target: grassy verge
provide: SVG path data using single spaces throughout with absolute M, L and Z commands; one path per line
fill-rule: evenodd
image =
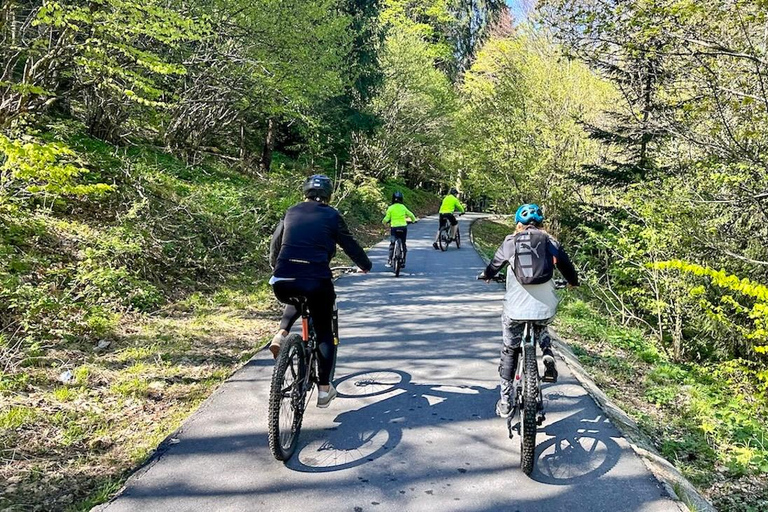
M 768 402 L 754 385 L 756 369 L 744 360 L 702 364 L 672 362 L 658 347 L 654 340 L 642 330 L 617 323 L 577 292 L 567 292 L 561 305 L 555 325 L 600 387 L 635 420 L 660 453 L 668 459 L 712 501 L 718 510 L 755 512 L 768 509 L 768 465 L 765 460 L 768 455 Z M 477 222 L 473 229 L 476 245 L 489 256 L 513 228 L 503 220 Z
M 212 390 L 253 354 L 274 328 L 273 318 L 278 312 L 263 286 L 248 290 L 224 287 L 215 294 L 194 294 L 159 316 L 125 316 L 106 349 L 86 351 L 52 348 L 24 370 L 25 391 L 4 394 L 4 405 L 0 420 L 3 461 L 0 477 L 6 483 L 0 503 L 4 510 L 85 510 L 109 498 L 120 486 L 130 470 L 148 457 L 163 438 L 175 430 Z M 66 383 L 60 382 L 60 375 L 70 371 L 71 379 Z
M 116 148 L 89 137 L 74 123 L 60 123 L 50 129 L 72 150 L 84 170 L 75 183 L 109 184 L 109 192 L 96 195 L 60 195 L 40 201 L 22 182 L 0 188 L 0 494 L 1 510 L 86 510 L 108 499 L 122 484 L 129 472 L 143 461 L 223 380 L 250 358 L 273 331 L 280 311 L 265 281 L 269 274 L 266 253 L 273 227 L 286 208 L 300 199 L 299 186 L 308 170 L 282 157 L 269 175 L 249 175 L 215 161 L 190 166 L 150 144 Z M 435 210 L 438 198 L 394 183 L 343 181 L 335 203 L 363 244 L 378 242 L 387 230 L 380 223 L 393 188 L 402 189 L 417 211 Z

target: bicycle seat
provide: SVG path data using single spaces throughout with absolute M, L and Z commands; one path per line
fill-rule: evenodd
M 296 297 L 291 297 L 287 299 L 286 303 L 295 306 L 297 309 L 302 310 L 306 307 L 307 298 L 303 296 L 294 296 Z

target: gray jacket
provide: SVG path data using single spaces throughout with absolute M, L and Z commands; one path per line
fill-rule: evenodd
M 552 280 L 539 284 L 521 284 L 516 277 L 512 267 L 507 273 L 506 284 L 507 290 L 504 299 L 504 315 L 511 320 L 548 320 L 555 316 L 559 300 Z M 515 264 L 515 234 L 508 235 L 496 252 L 493 259 L 485 269 L 484 275 L 489 278 L 494 276 L 506 266 Z M 547 234 L 547 253 L 554 257 L 556 266 L 563 276 L 571 285 L 575 286 L 579 284 L 577 275 L 568 255 L 554 238 Z M 539 229 L 530 225 L 526 230 Z

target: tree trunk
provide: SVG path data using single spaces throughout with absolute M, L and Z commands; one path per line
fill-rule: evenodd
M 275 140 L 275 122 L 274 118 L 270 118 L 268 121 L 264 144 L 259 166 L 261 170 L 267 172 L 270 170 Z

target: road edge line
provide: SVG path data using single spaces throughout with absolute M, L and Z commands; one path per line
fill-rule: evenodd
M 647 437 L 642 433 L 634 420 L 601 390 L 580 362 L 567 343 L 557 333 L 554 329 L 550 327 L 550 332 L 559 356 L 566 364 L 580 383 L 595 402 L 599 408 L 603 410 L 613 424 L 627 440 L 633 450 L 669 495 L 677 504 L 695 512 L 717 512 L 714 506 L 705 499 L 694 485 L 670 462 L 659 453 Z M 491 261 L 478 250 L 474 240 L 472 226 L 478 219 L 474 219 L 470 224 L 470 242 L 473 248 L 487 265 Z M 484 219 L 503 218 L 509 216 L 491 215 Z

